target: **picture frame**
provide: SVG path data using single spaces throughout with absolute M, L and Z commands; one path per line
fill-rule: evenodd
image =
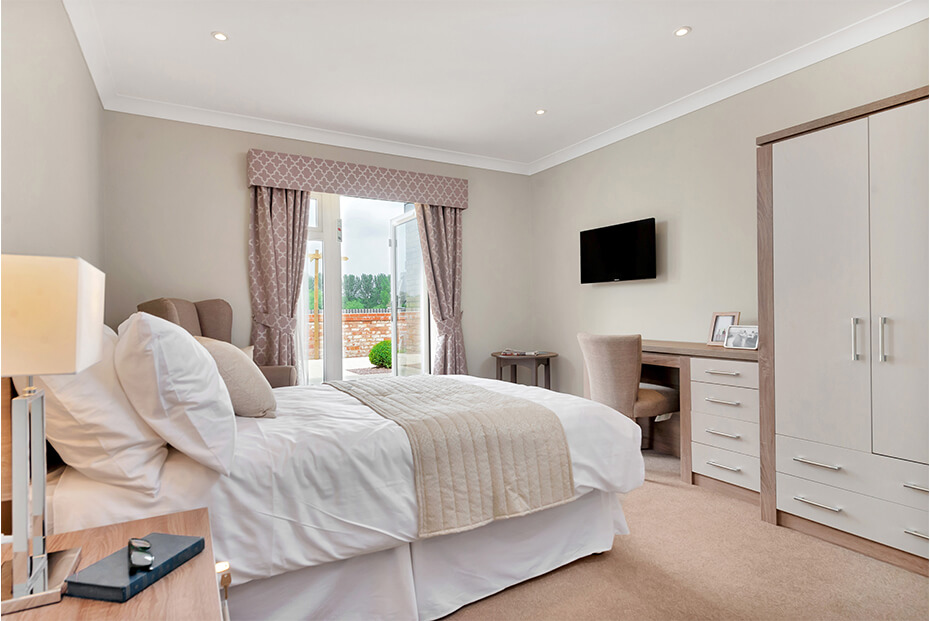
M 759 327 L 748 325 L 732 325 L 727 328 L 724 344 L 724 348 L 737 349 L 754 350 L 758 349 L 759 343 Z
M 713 315 L 707 344 L 713 346 L 724 346 L 726 335 L 726 329 L 731 325 L 738 325 L 740 312 L 715 312 Z

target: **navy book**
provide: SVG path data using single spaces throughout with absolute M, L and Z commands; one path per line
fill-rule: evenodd
M 151 545 L 151 552 L 155 558 L 153 567 L 149 570 L 130 572 L 127 546 L 121 549 L 67 578 L 66 594 L 75 597 L 123 603 L 201 552 L 205 547 L 204 537 L 175 535 L 159 533 L 152 533 L 144 537 Z

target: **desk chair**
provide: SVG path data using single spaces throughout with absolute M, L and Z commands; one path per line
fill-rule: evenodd
M 577 337 L 581 348 L 586 369 L 585 397 L 609 406 L 632 419 L 647 418 L 647 423 L 642 448 L 651 448 L 653 423 L 656 416 L 675 413 L 680 410 L 678 389 L 654 384 L 641 383 L 642 349 L 642 335 L 596 335 L 581 333 Z

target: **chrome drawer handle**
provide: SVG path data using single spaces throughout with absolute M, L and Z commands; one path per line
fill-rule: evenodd
M 919 491 L 926 493 L 930 493 L 929 489 L 916 484 L 907 483 L 903 483 L 903 487 Z
M 716 398 L 712 397 L 704 397 L 705 401 L 732 406 L 739 406 L 741 402 L 737 401 L 730 401 Z
M 851 360 L 854 361 L 859 360 L 859 357 L 857 343 L 857 324 L 859 323 L 859 319 L 855 317 L 851 317 L 851 341 L 852 345 Z
M 740 372 L 734 371 L 728 371 L 714 370 L 705 370 L 705 373 L 715 375 L 720 375 L 731 376 L 735 377 L 740 375 Z
M 712 460 L 705 461 L 709 465 L 724 469 L 733 472 L 740 472 L 742 468 L 721 464 Z
M 888 317 L 882 316 L 879 319 L 879 341 L 878 362 L 887 362 L 887 356 L 885 352 L 885 327 L 888 321 Z
M 810 460 L 800 457 L 794 457 L 793 460 L 802 463 L 831 470 L 836 471 L 840 470 L 842 466 L 826 464 Z
M 716 435 L 733 439 L 739 439 L 741 436 L 738 434 L 732 434 L 724 432 L 709 428 L 705 428 L 705 432 Z
M 904 532 L 907 534 L 915 536 L 921 538 L 925 540 L 930 540 L 930 538 L 927 534 L 921 533 L 921 532 L 909 529 L 905 529 Z
M 793 496 L 794 500 L 798 501 L 820 508 L 832 511 L 833 512 L 840 512 L 843 510 L 840 508 L 822 504 L 805 498 L 800 496 Z

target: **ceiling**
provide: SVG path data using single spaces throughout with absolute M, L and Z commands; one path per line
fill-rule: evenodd
M 343 0 L 339 1 L 63 0 L 105 109 L 526 174 L 544 169 L 927 18 L 927 0 L 646 0 L 582 1 Z M 694 31 L 678 38 L 673 31 L 686 24 Z M 212 31 L 226 32 L 228 40 L 220 43 L 211 36 Z

